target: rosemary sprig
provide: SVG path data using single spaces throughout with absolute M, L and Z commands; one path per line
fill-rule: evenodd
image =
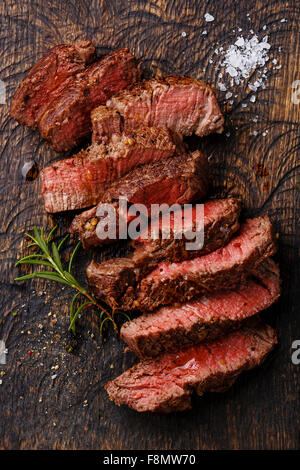
M 89 293 L 75 278 L 71 273 L 72 265 L 75 256 L 82 242 L 77 243 L 70 257 L 67 270 L 64 269 L 60 255 L 60 251 L 64 243 L 67 239 L 68 235 L 65 236 L 57 246 L 53 240 L 50 246 L 53 234 L 57 228 L 56 225 L 46 237 L 43 227 L 40 232 L 34 225 L 33 235 L 26 233 L 24 234 L 31 239 L 30 247 L 38 247 L 42 252 L 28 255 L 18 260 L 15 266 L 26 264 L 44 266 L 51 268 L 44 271 L 38 271 L 15 278 L 15 281 L 29 280 L 35 278 L 45 279 L 66 285 L 76 290 L 70 305 L 70 323 L 69 328 L 75 335 L 75 327 L 76 321 L 81 311 L 90 306 L 96 307 L 100 312 L 100 333 L 101 337 L 103 326 L 106 321 L 111 321 L 116 332 L 119 332 L 113 315 L 109 312 L 108 308 L 96 300 L 93 294 Z M 78 302 L 80 296 L 85 298 L 84 302 Z M 123 311 L 118 313 L 125 315 Z

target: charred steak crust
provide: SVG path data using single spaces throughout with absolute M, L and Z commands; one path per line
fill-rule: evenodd
M 134 57 L 127 49 L 120 49 L 111 53 L 99 60 L 96 60 L 95 49 L 91 41 L 82 41 L 73 45 L 61 45 L 50 50 L 32 69 L 20 85 L 13 99 L 11 109 L 11 116 L 23 125 L 39 129 L 41 135 L 56 152 L 66 152 L 78 145 L 91 134 L 91 125 L 90 114 L 91 110 L 99 105 L 104 105 L 111 96 L 140 79 L 141 73 Z
M 198 80 L 191 78 L 179 76 L 171 76 L 164 79 L 152 79 L 143 81 L 129 87 L 107 101 L 107 106 L 112 108 L 119 113 L 122 119 L 124 128 L 132 129 L 147 125 L 157 127 L 166 126 L 185 135 L 190 135 L 194 133 L 199 136 L 203 136 L 213 132 L 219 133 L 223 132 L 223 127 L 224 119 L 217 102 L 215 94 L 210 86 Z M 111 127 L 106 123 L 107 130 Z M 102 121 L 102 115 L 98 116 Z
M 257 322 L 250 322 L 241 329 L 213 341 L 207 341 L 196 346 L 187 348 L 175 353 L 167 353 L 154 360 L 145 360 L 137 364 L 109 383 L 105 387 L 111 400 L 118 405 L 126 405 L 139 412 L 154 412 L 167 413 L 175 411 L 181 411 L 191 408 L 191 394 L 194 389 L 198 395 L 208 392 L 219 392 L 224 391 L 232 385 L 240 373 L 253 368 L 261 364 L 277 342 L 276 334 L 272 328 Z
M 186 150 L 180 135 L 166 128 L 142 128 L 134 131 L 126 131 L 106 145 L 102 144 L 92 144 L 87 150 L 83 150 L 73 157 L 56 162 L 41 171 L 41 191 L 44 201 L 46 211 L 51 213 L 84 208 L 92 206 L 99 202 L 108 188 L 118 179 L 134 168 L 140 165 L 167 159 L 175 154 L 179 154 Z
M 123 131 L 123 122 L 120 114 L 115 110 L 106 106 L 99 106 L 91 111 L 92 133 L 92 143 L 107 143 L 113 135 L 120 135 Z
M 201 199 L 207 194 L 209 181 L 209 176 L 208 163 L 206 157 L 198 151 L 191 154 L 180 155 L 169 158 L 166 160 L 147 164 L 132 170 L 119 180 L 114 183 L 105 193 L 98 205 L 94 208 L 84 212 L 76 217 L 70 227 L 70 233 L 78 232 L 84 248 L 88 248 L 92 246 L 98 246 L 110 240 L 102 240 L 97 237 L 96 229 L 99 218 L 96 214 L 98 207 L 102 204 L 114 204 L 118 211 L 118 199 L 121 197 L 126 200 L 131 204 L 143 204 L 150 212 L 152 204 L 186 204 L 191 202 L 196 199 Z M 156 252 L 165 248 L 163 247 L 155 247 Z M 122 215 L 118 214 L 118 218 L 122 219 Z
M 59 45 L 54 47 L 35 64 L 18 87 L 12 100 L 10 112 L 11 117 L 18 121 L 22 125 L 27 126 L 33 129 L 37 127 L 39 120 L 51 102 L 57 98 L 65 87 L 68 86 L 76 80 L 76 76 L 84 71 L 87 65 L 94 61 L 96 58 L 95 48 L 91 41 L 80 41 L 72 45 Z
M 141 358 L 154 357 L 166 352 L 175 352 L 185 347 L 218 337 L 240 327 L 249 318 L 272 305 L 280 296 L 280 280 L 278 267 L 271 259 L 267 259 L 254 271 L 249 279 L 239 285 L 235 290 L 209 294 L 189 303 L 179 306 L 164 307 L 152 313 L 142 315 L 135 319 L 124 324 L 121 329 L 120 336 L 134 353 Z

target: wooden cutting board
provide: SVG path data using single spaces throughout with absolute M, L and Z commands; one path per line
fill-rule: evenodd
M 35 0 L 21 2 L 9 0 L 1 3 L 0 78 L 6 84 L 6 104 L 1 104 L 0 174 L 1 224 L 0 238 L 1 286 L 0 340 L 4 340 L 8 351 L 6 365 L 0 365 L 0 448 L 13 449 L 295 449 L 299 444 L 299 367 L 291 363 L 292 341 L 299 339 L 299 310 L 297 282 L 299 273 L 297 269 L 299 238 L 296 229 L 299 213 L 297 193 L 299 186 L 299 106 L 293 98 L 293 82 L 299 78 L 299 3 L 291 0 L 287 2 L 244 0 L 226 2 L 158 0 L 151 1 L 85 0 L 70 2 Z M 25 160 L 35 159 L 40 169 L 57 157 L 39 137 L 38 133 L 21 127 L 8 117 L 9 104 L 17 85 L 34 63 L 52 46 L 85 38 L 92 39 L 100 55 L 119 47 L 129 47 L 149 74 L 182 74 L 205 80 L 215 87 L 226 118 L 225 134 L 191 142 L 205 151 L 210 158 L 213 180 L 212 195 L 239 195 L 243 198 L 246 215 L 270 214 L 279 238 L 278 260 L 282 271 L 282 299 L 262 316 L 278 331 L 280 342 L 275 352 L 263 366 L 242 376 L 228 392 L 195 398 L 193 411 L 168 416 L 142 415 L 110 403 L 103 388 L 104 384 L 134 363 L 135 359 L 124 351 L 123 343 L 109 331 L 103 344 L 99 338 L 97 315 L 87 312 L 81 320 L 74 353 L 67 353 L 65 347 L 72 340 L 67 334 L 70 291 L 46 282 L 17 283 L 13 280 L 19 272 L 14 266 L 16 259 L 25 254 L 24 233 L 35 225 L 49 228 L 58 221 L 62 234 L 67 228 L 66 220 L 60 217 L 53 220 L 44 213 L 37 180 L 30 182 L 23 181 L 21 170 Z M 234 95 L 232 104 L 217 87 L 221 56 L 214 50 L 234 43 L 238 35 L 251 36 L 251 30 L 261 38 L 267 34 L 271 48 L 265 89 L 259 88 L 256 101 L 250 103 L 247 82 L 231 89 L 227 74 L 222 80 Z M 76 273 L 84 282 L 84 267 L 95 254 L 81 252 L 75 264 Z M 204 21 L 205 12 L 214 15 L 214 22 Z M 115 247 L 103 255 L 119 253 Z M 273 59 L 282 67 L 276 69 Z

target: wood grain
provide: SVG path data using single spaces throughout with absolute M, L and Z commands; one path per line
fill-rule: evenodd
M 292 102 L 292 83 L 299 77 L 299 3 L 295 0 L 279 1 L 242 0 L 229 2 L 157 0 L 148 1 L 88 0 L 67 1 L 25 0 L 21 2 L 8 0 L 0 5 L 0 77 L 7 87 L 7 104 L 0 106 L 0 189 L 1 225 L 0 232 L 1 288 L 0 339 L 5 339 L 8 350 L 7 364 L 0 367 L 4 373 L 0 387 L 0 448 L 15 449 L 294 449 L 299 446 L 299 367 L 291 363 L 291 344 L 299 335 L 298 289 L 299 205 L 299 106 Z M 80 334 L 73 354 L 66 353 L 65 344 L 72 340 L 67 336 L 69 291 L 44 282 L 19 285 L 13 281 L 18 271 L 13 267 L 17 257 L 25 253 L 23 234 L 35 225 L 51 227 L 54 221 L 45 215 L 39 193 L 39 181 L 25 182 L 20 172 L 25 160 L 35 158 L 40 168 L 57 158 L 35 132 L 22 128 L 9 118 L 9 102 L 17 85 L 37 59 L 52 46 L 88 37 L 96 44 L 99 55 L 120 47 L 129 47 L 142 62 L 146 74 L 183 74 L 205 79 L 216 88 L 218 74 L 222 69 L 214 52 L 218 45 L 228 46 L 236 40 L 239 26 L 247 36 L 253 30 L 260 38 L 268 34 L 271 46 L 270 57 L 277 59 L 282 68 L 277 70 L 268 65 L 268 78 L 265 89 L 259 89 L 255 103 L 249 103 L 247 83 L 234 88 L 234 105 L 228 105 L 222 92 L 217 92 L 226 117 L 226 135 L 199 140 L 191 139 L 191 145 L 201 147 L 209 155 L 213 176 L 213 193 L 220 195 L 234 194 L 243 197 L 246 215 L 269 213 L 280 237 L 278 259 L 282 268 L 283 294 L 279 303 L 262 316 L 278 329 L 280 344 L 270 359 L 259 369 L 243 375 L 227 394 L 195 398 L 193 411 L 170 416 L 144 416 L 110 403 L 103 389 L 105 382 L 123 371 L 134 362 L 134 357 L 123 353 L 123 344 L 111 334 L 103 345 L 100 341 L 96 314 L 87 315 L 80 321 Z M 92 255 L 80 254 L 75 267 L 83 281 L 85 265 Z M 206 23 L 202 17 L 207 11 L 215 17 L 214 23 Z M 265 177 L 258 176 L 257 165 L 263 165 L 267 173 Z M 62 233 L 66 228 L 66 221 L 58 217 Z

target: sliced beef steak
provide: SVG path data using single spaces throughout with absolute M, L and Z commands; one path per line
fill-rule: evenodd
M 143 204 L 150 213 L 152 204 L 187 204 L 194 200 L 201 199 L 207 194 L 209 181 L 208 170 L 208 163 L 206 157 L 197 150 L 193 153 L 171 157 L 166 160 L 148 164 L 141 167 L 137 167 L 115 183 L 104 195 L 97 207 L 84 212 L 75 218 L 70 228 L 71 233 L 78 232 L 83 244 L 84 248 L 101 245 L 105 241 L 109 241 L 109 239 L 102 240 L 97 236 L 96 228 L 100 218 L 97 213 L 103 204 L 114 204 L 116 208 L 117 220 L 117 225 L 122 224 L 126 224 L 131 220 L 126 210 L 124 215 L 119 213 L 119 198 L 123 198 L 131 204 Z
M 165 354 L 154 360 L 145 360 L 137 364 L 109 383 L 105 387 L 111 399 L 118 405 L 126 405 L 139 412 L 155 412 L 166 413 L 176 411 L 182 411 L 191 408 L 191 394 L 194 389 L 199 396 L 206 392 L 223 392 L 231 386 L 242 371 L 251 369 L 260 365 L 277 342 L 276 334 L 271 327 L 258 323 L 246 325 L 241 329 L 213 341 L 208 341 L 196 346 L 187 348 L 179 352 Z
M 178 228 L 173 227 L 170 238 L 161 241 L 149 238 L 148 240 L 142 239 L 131 242 L 135 250 L 126 258 L 114 258 L 101 263 L 92 262 L 88 268 L 88 277 L 91 281 L 96 283 L 103 298 L 113 307 L 124 294 L 129 286 L 134 287 L 163 260 L 174 262 L 185 259 L 190 259 L 213 251 L 225 245 L 239 228 L 238 218 L 240 213 L 240 203 L 236 200 L 231 198 L 229 199 L 209 201 L 204 204 L 204 246 L 199 251 L 187 250 L 183 241 L 174 239 L 174 235 Z M 175 223 L 177 219 L 172 219 Z
M 143 126 L 168 127 L 187 136 L 194 134 L 201 136 L 214 132 L 222 133 L 224 120 L 213 90 L 205 83 L 192 78 L 177 76 L 172 76 L 161 80 L 155 79 L 147 80 L 130 87 L 108 100 L 106 105 L 119 113 L 121 120 L 118 124 L 115 113 L 111 118 L 115 123 L 109 125 L 106 114 L 106 130 L 114 131 L 120 124 L 126 129 L 135 129 Z M 98 112 L 99 126 L 97 124 L 97 119 L 93 121 L 93 128 L 96 135 L 101 138 L 104 114 Z
M 81 41 L 71 45 L 59 45 L 54 47 L 35 64 L 21 83 L 16 91 L 11 104 L 10 115 L 22 125 L 25 125 L 33 129 L 37 127 L 39 120 L 46 110 L 52 101 L 59 97 L 63 89 L 75 81 L 77 75 L 85 71 L 87 65 L 96 60 L 95 48 L 90 41 Z
M 63 90 L 57 99 L 52 102 L 39 121 L 38 126 L 41 135 L 51 146 L 56 152 L 65 152 L 77 146 L 92 133 L 90 114 L 92 109 L 103 104 L 114 94 L 140 79 L 140 70 L 133 55 L 126 49 L 119 49 L 90 65 L 81 76 L 78 76 L 76 82 Z
M 95 49 L 91 41 L 82 41 L 73 45 L 63 45 L 55 47 L 34 66 L 20 85 L 13 99 L 11 109 L 11 116 L 23 125 L 39 129 L 41 135 L 56 152 L 66 152 L 78 145 L 91 134 L 92 129 L 90 115 L 91 110 L 100 105 L 104 105 L 111 96 L 140 79 L 141 74 L 134 57 L 127 49 L 120 49 L 96 61 Z
M 136 240 L 132 240 L 131 245 L 134 249 L 132 257 L 135 263 L 136 269 L 139 268 L 139 279 L 157 266 L 159 262 L 166 260 L 170 262 L 177 262 L 192 258 L 209 253 L 227 244 L 233 235 L 239 228 L 239 224 L 238 220 L 241 208 L 240 202 L 236 199 L 233 198 L 213 200 L 204 203 L 204 219 L 203 223 L 204 235 L 204 243 L 202 248 L 191 250 L 186 249 L 186 243 L 190 240 L 186 237 L 192 233 L 196 233 L 198 229 L 197 210 L 194 206 L 184 212 L 184 216 L 181 220 L 176 217 L 175 214 L 171 214 L 170 223 L 170 232 L 167 222 L 165 231 L 164 224 L 165 216 L 161 217 L 158 221 L 152 222 L 148 231 Z M 182 231 L 182 238 L 177 237 Z
M 78 153 L 75 157 L 57 162 L 41 171 L 42 191 L 46 211 L 50 213 L 85 208 L 97 204 L 105 192 L 117 178 L 121 177 L 137 166 L 151 162 L 163 160 L 175 154 L 182 153 L 185 149 L 180 135 L 165 128 L 147 128 L 134 131 L 124 131 L 121 136 L 117 136 L 107 145 L 92 144 L 89 148 Z
M 243 224 L 239 233 L 224 247 L 205 255 L 177 263 L 161 262 L 156 269 L 146 276 L 137 285 L 134 263 L 131 259 L 119 263 L 127 266 L 120 274 L 120 266 L 115 267 L 113 262 L 106 262 L 106 271 L 111 272 L 108 279 L 103 272 L 103 264 L 92 262 L 87 269 L 87 276 L 91 287 L 96 295 L 103 299 L 114 308 L 121 308 L 125 310 L 131 310 L 152 311 L 163 305 L 189 301 L 199 295 L 212 291 L 231 289 L 235 287 L 244 279 L 265 259 L 271 256 L 275 251 L 275 247 L 272 234 L 272 227 L 268 217 L 260 217 L 253 219 L 249 219 Z M 123 281 L 116 286 L 115 270 Z M 127 290 L 120 290 L 125 286 Z
M 165 352 L 174 352 L 190 345 L 213 339 L 231 330 L 239 328 L 244 321 L 249 318 L 272 305 L 278 298 L 280 294 L 280 280 L 278 266 L 269 258 L 263 262 L 253 273 L 251 277 L 231 291 L 208 294 L 192 302 L 177 307 L 173 306 L 164 307 L 152 313 L 143 315 L 123 325 L 121 329 L 121 337 L 128 345 L 130 349 L 142 358 L 155 357 Z

